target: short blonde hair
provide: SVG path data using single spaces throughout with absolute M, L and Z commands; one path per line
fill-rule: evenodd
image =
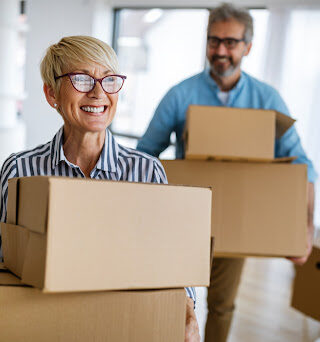
M 113 73 L 118 73 L 119 66 L 116 54 L 110 46 L 101 40 L 88 36 L 70 36 L 63 38 L 56 44 L 49 46 L 44 57 L 41 62 L 40 67 L 41 76 L 44 83 L 51 87 L 54 91 L 58 91 L 60 86 L 60 79 L 56 80 L 55 77 L 59 76 L 66 72 L 71 71 L 70 69 L 80 63 L 97 63 L 106 67 Z

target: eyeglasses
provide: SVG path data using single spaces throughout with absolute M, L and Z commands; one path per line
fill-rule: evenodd
M 245 38 L 239 39 L 229 37 L 225 38 L 222 39 L 216 36 L 208 36 L 207 38 L 208 46 L 211 48 L 219 48 L 220 44 L 223 43 L 226 48 L 229 49 L 234 49 L 237 45 L 237 44 L 241 42 L 245 42 Z
M 114 94 L 120 91 L 123 85 L 124 81 L 127 77 L 122 75 L 108 75 L 102 78 L 97 79 L 87 74 L 83 73 L 67 73 L 60 76 L 55 77 L 55 81 L 56 80 L 63 77 L 68 76 L 74 88 L 78 91 L 84 93 L 88 93 L 94 89 L 96 82 L 100 83 L 104 91 L 109 94 Z

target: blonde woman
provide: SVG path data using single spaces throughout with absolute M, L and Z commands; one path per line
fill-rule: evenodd
M 127 77 L 120 74 L 116 55 L 112 48 L 100 40 L 85 36 L 72 36 L 63 38 L 57 43 L 49 47 L 41 63 L 41 73 L 44 93 L 49 105 L 55 109 L 62 117 L 64 124 L 52 140 L 31 150 L 13 154 L 5 161 L 1 171 L 1 200 L 0 221 L 5 222 L 9 178 L 27 176 L 48 175 L 142 182 L 167 183 L 166 175 L 161 164 L 157 159 L 146 154 L 120 145 L 114 139 L 108 128 L 116 114 L 118 95 Z M 186 288 L 187 296 L 186 341 L 199 341 L 198 327 L 194 311 L 195 292 L 193 288 Z

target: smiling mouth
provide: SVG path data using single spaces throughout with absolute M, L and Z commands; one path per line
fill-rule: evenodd
M 225 57 L 214 57 L 213 60 L 213 62 L 217 62 L 222 63 L 231 62 L 230 59 L 231 58 Z
M 107 107 L 108 106 L 81 106 L 80 109 L 87 113 L 95 115 L 103 114 L 106 111 Z

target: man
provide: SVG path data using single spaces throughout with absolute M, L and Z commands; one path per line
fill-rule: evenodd
M 243 57 L 248 55 L 252 46 L 253 28 L 253 19 L 247 11 L 228 4 L 223 4 L 210 12 L 207 34 L 207 45 L 206 54 L 211 68 L 184 81 L 170 89 L 161 101 L 145 134 L 139 143 L 137 148 L 152 155 L 157 156 L 169 145 L 171 132 L 175 132 L 177 139 L 176 158 L 184 158 L 183 133 L 187 108 L 191 104 L 248 108 L 273 109 L 289 115 L 289 112 L 283 100 L 275 89 L 243 72 L 240 67 Z M 206 329 L 206 342 L 223 342 L 227 339 L 234 309 L 234 302 L 237 292 L 243 266 L 244 260 L 235 258 L 215 258 L 213 264 L 210 287 L 208 291 L 208 315 Z M 314 228 L 313 224 L 314 182 L 316 178 L 316 173 L 310 161 L 306 156 L 294 127 L 291 127 L 282 138 L 276 141 L 275 157 L 292 156 L 298 156 L 296 163 L 304 163 L 308 165 L 309 192 L 308 217 L 308 254 L 303 258 L 292 258 L 292 262 L 303 265 L 311 251 Z

